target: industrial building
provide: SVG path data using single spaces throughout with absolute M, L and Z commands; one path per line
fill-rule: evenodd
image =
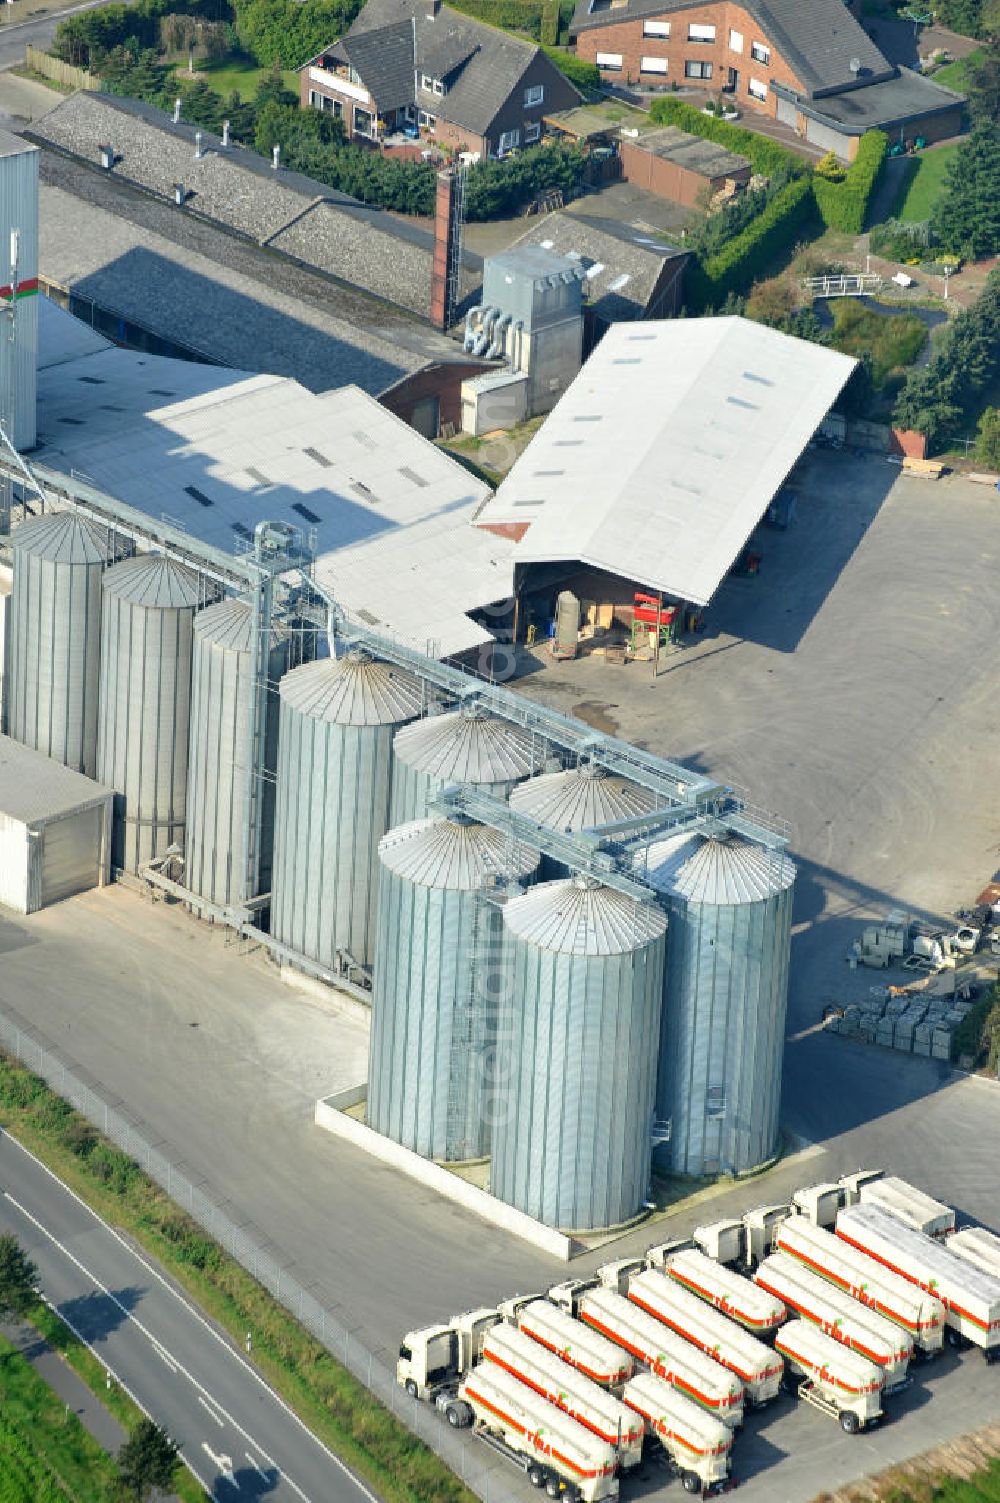
M 784 854 L 787 833 L 707 777 L 538 706 L 454 661 L 493 637 L 472 615 L 510 594 L 514 542 L 473 524 L 490 491 L 356 387 L 313 396 L 295 383 L 115 349 L 47 304 L 38 373 L 39 441 L 29 455 L 0 451 L 8 505 L 1 547 L 12 556 L 8 701 L 13 734 L 1 796 L 14 906 L 38 907 L 118 873 L 259 944 L 279 963 L 348 991 L 371 1007 L 368 1126 L 410 1151 L 451 1164 L 487 1160 L 492 1194 L 546 1226 L 584 1231 L 620 1224 L 640 1212 L 649 1188 L 653 1142 L 677 1144 L 678 1164 L 742 1172 L 775 1149 L 794 867 Z M 545 284 L 556 304 L 554 353 L 565 346 L 561 300 L 578 275 Z M 699 957 L 715 944 L 729 962 L 708 968 Z M 14 212 L 30 213 L 30 182 Z M 12 302 L 14 354 L 22 327 Z M 718 856 L 730 887 L 711 876 Z M 696 854 L 672 858 L 678 839 Z M 34 366 L 20 400 L 33 399 Z M 716 1019 L 729 1019 L 716 1049 Z

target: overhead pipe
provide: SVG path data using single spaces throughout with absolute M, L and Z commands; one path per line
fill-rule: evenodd
M 512 313 L 503 313 L 497 321 L 494 328 L 492 341 L 487 352 L 487 358 L 492 359 L 498 358 L 504 351 L 504 342 L 503 337 L 504 330 L 512 323 Z

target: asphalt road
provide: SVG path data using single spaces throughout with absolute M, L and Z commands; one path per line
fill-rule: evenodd
M 68 16 L 106 4 L 109 0 L 85 0 L 80 3 L 42 15 L 26 17 L 22 20 L 16 18 L 21 8 L 4 5 L 0 14 L 0 71 L 24 62 L 25 47 L 29 44 L 44 50 L 51 44 L 58 22 Z M 3 19 L 10 12 L 11 20 Z
M 0 1135 L 0 1230 L 14 1232 L 38 1268 L 42 1290 L 69 1326 L 87 1343 L 112 1376 L 180 1445 L 183 1458 L 213 1499 L 235 1503 L 265 1496 L 277 1503 L 376 1503 L 375 1497 L 287 1408 L 239 1351 L 158 1270 L 12 1137 Z

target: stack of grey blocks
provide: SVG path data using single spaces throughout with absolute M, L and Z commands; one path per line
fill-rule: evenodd
M 827 1025 L 830 1031 L 881 1046 L 945 1061 L 950 1060 L 952 1036 L 955 1027 L 967 1014 L 973 1003 L 944 996 L 892 996 L 887 987 L 873 986 L 864 1002 L 846 1005 L 843 1016 L 832 1018 Z

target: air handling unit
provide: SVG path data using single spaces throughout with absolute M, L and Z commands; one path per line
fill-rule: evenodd
M 538 852 L 463 817 L 420 819 L 388 832 L 380 844 L 379 904 L 373 990 L 367 1115 L 369 1126 L 425 1157 L 452 1161 L 479 1158 L 489 1153 L 494 1106 L 491 1061 L 496 1045 L 496 984 L 501 936 L 501 914 L 490 894 L 505 883 L 529 881 L 538 866 Z
M 506 797 L 516 784 L 543 767 L 547 747 L 537 736 L 490 714 L 473 699 L 454 712 L 430 716 L 400 731 L 395 737 L 391 813 L 393 826 L 426 816 L 432 795 L 449 783 L 469 784 L 500 797 Z
M 13 566 L 9 660 L 9 732 L 14 739 L 92 778 L 96 771 L 103 573 L 121 553 L 109 531 L 72 512 L 55 512 L 25 521 L 12 536 Z
M 504 905 L 506 948 L 498 1027 L 498 1061 L 503 1092 L 494 1133 L 491 1190 L 501 1199 L 550 1226 L 579 1231 L 615 1226 L 637 1214 L 646 1198 L 649 1181 L 649 1133 L 662 996 L 666 917 L 656 904 L 639 902 L 583 874 L 570 879 L 541 884 Z
M 416 678 L 355 648 L 340 658 L 319 660 L 289 672 L 279 686 L 280 718 L 271 929 L 277 940 L 337 973 L 364 973 L 374 962 L 379 841 L 388 829 L 394 736 L 401 725 L 419 716 L 426 703 L 426 690 Z
M 723 832 L 707 837 L 699 833 L 676 834 L 639 853 L 634 870 L 664 897 L 670 920 L 656 1107 L 658 1123 L 669 1123 L 668 1158 L 673 1170 L 689 1174 L 740 1173 L 766 1162 L 776 1148 L 789 962 L 794 864 L 781 852 Z

